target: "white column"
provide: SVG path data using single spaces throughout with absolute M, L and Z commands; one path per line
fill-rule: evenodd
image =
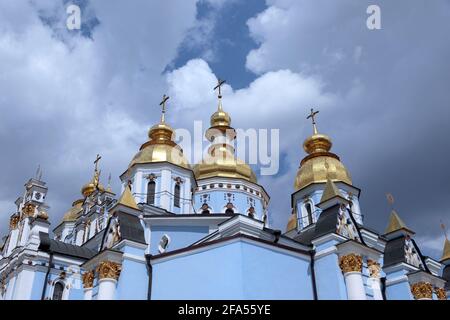
M 88 288 L 84 289 L 84 300 L 92 300 L 92 294 L 93 288 Z
M 187 199 L 192 200 L 191 189 L 191 180 L 187 178 L 184 183 L 183 185 L 184 191 L 184 199 Z M 193 210 L 192 206 L 193 206 L 191 201 L 183 200 L 187 202 L 183 204 L 183 212 L 180 212 L 183 214 L 194 213 Z
M 99 280 L 99 288 L 97 300 L 115 300 L 115 294 L 117 281 L 114 279 L 107 278 Z
M 368 279 L 370 287 L 372 288 L 374 301 L 375 300 L 383 300 L 383 296 L 381 288 L 380 275 L 381 269 L 381 265 L 377 262 L 369 259 L 367 263 L 368 268 L 369 272 L 369 279 Z
M 345 282 L 347 290 L 347 295 L 349 300 L 366 300 L 366 296 L 362 274 L 362 259 L 361 255 L 351 254 L 340 257 L 340 267 L 344 275 Z
M 171 198 L 169 193 L 172 193 L 171 188 L 171 171 L 165 169 L 161 171 L 161 182 L 160 187 L 161 185 L 160 194 L 160 207 L 166 210 L 170 211 L 170 202 Z
M 117 263 L 110 261 L 102 261 L 99 265 L 97 269 L 99 274 L 99 287 L 97 299 L 100 300 L 116 300 L 116 287 L 121 270 L 121 265 Z
M 146 201 L 145 193 L 146 193 L 144 186 L 147 184 L 145 183 L 144 182 L 143 174 L 141 171 L 137 171 L 134 178 L 134 182 L 132 188 L 132 192 L 136 194 L 134 196 L 136 203 L 145 203 Z
M 11 278 L 8 284 L 7 289 L 5 296 L 5 300 L 12 300 L 14 292 L 15 286 L 15 284 L 17 276 L 15 276 Z
M 346 283 L 348 299 L 351 300 L 366 300 L 366 296 L 364 286 L 363 280 L 361 272 L 355 272 L 357 271 L 353 272 L 348 272 L 344 274 L 345 282 Z
M 76 238 L 76 245 L 81 246 L 83 244 L 84 234 L 84 227 L 83 227 L 77 231 Z
M 22 271 L 17 275 L 16 286 L 15 290 L 13 297 L 14 300 L 29 300 L 31 296 L 31 293 L 34 280 L 35 271 L 30 268 L 29 270 L 28 267 L 24 266 Z
M 93 289 L 94 277 L 94 273 L 93 271 L 90 271 L 83 273 L 82 277 L 84 292 L 84 300 L 92 300 Z

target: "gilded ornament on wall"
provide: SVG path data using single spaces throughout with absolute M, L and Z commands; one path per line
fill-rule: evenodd
M 444 288 L 435 288 L 435 293 L 439 300 L 447 300 L 447 296 L 446 291 Z
M 24 215 L 24 217 L 30 217 L 34 215 L 35 209 L 35 205 L 31 204 L 27 204 L 27 205 L 23 207 L 22 211 Z
M 10 220 L 10 230 L 16 229 L 18 225 L 20 219 L 19 216 L 15 215 L 16 216 L 12 216 Z
M 109 261 L 103 261 L 98 265 L 97 270 L 98 274 L 99 272 L 99 279 L 111 279 L 118 280 L 119 277 L 121 272 L 121 265 L 117 263 Z
M 433 288 L 431 284 L 427 282 L 419 282 L 412 285 L 411 286 L 411 291 L 415 299 L 419 300 L 420 299 L 432 299 Z
M 380 263 L 377 262 L 369 259 L 367 262 L 367 264 L 369 272 L 370 277 L 375 278 L 380 278 L 381 267 Z
M 343 273 L 354 272 L 362 272 L 362 265 L 363 265 L 361 256 L 352 253 L 345 256 L 342 256 L 339 261 L 339 265 Z
M 82 278 L 84 288 L 92 288 L 93 286 L 95 276 L 93 271 L 91 271 L 83 273 Z

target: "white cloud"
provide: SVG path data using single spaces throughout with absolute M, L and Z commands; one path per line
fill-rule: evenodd
M 312 128 L 305 118 L 309 107 L 319 104 L 325 110 L 334 104 L 338 98 L 324 90 L 324 84 L 318 79 L 306 76 L 287 70 L 281 70 L 263 74 L 243 89 L 235 90 L 229 85 L 224 85 L 223 96 L 223 107 L 231 115 L 233 128 L 250 129 L 281 129 L 280 152 L 284 154 L 283 173 L 275 176 L 266 176 L 261 179 L 261 183 L 268 191 L 272 198 L 272 219 L 276 227 L 284 228 L 290 212 L 289 194 L 294 191 L 293 186 L 295 177 L 302 154 L 301 147 L 304 138 L 311 134 Z M 216 77 L 205 60 L 198 59 L 189 61 L 186 65 L 166 75 L 170 94 L 172 98 L 171 104 L 175 106 L 178 116 L 176 122 L 177 127 L 184 126 L 189 127 L 193 120 L 203 120 L 205 130 L 209 125 L 208 120 L 210 115 L 217 109 L 217 99 L 212 89 L 215 85 Z
M 53 226 L 58 223 L 64 211 L 79 194 L 80 187 L 91 178 L 93 159 L 98 152 L 102 154 L 102 174 L 105 184 L 108 173 L 112 171 L 116 190 L 119 176 L 124 170 L 142 142 L 146 141 L 148 128 L 158 117 L 157 103 L 165 90 L 164 69 L 177 55 L 179 46 L 195 22 L 197 1 L 178 0 L 169 2 L 138 1 L 125 5 L 119 2 L 90 2 L 84 10 L 98 19 L 99 23 L 92 31 L 92 39 L 84 37 L 78 33 L 65 29 L 66 12 L 62 1 L 4 2 L 0 3 L 0 85 L 2 92 L 0 99 L 0 140 L 6 151 L 1 160 L 1 166 L 8 171 L 0 188 L 0 210 L 4 221 L 14 208 L 13 202 L 23 191 L 23 184 L 35 171 L 37 164 L 41 163 L 49 189 L 48 201 L 52 208 L 50 213 Z

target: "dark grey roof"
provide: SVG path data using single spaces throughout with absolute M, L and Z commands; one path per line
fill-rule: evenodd
M 50 239 L 48 233 L 39 232 L 40 240 L 40 244 L 39 249 L 46 252 L 51 252 L 64 255 L 69 256 L 85 259 L 89 259 L 94 256 L 97 252 L 93 250 L 87 248 L 69 244 L 65 243 L 61 241 Z
M 405 243 L 405 236 L 401 236 L 399 237 L 391 240 L 386 243 L 384 254 L 384 267 L 400 263 L 405 262 L 405 253 L 404 249 Z
M 445 287 L 445 288 L 447 291 L 450 290 L 450 265 L 448 265 L 444 268 L 443 272 L 442 277 L 443 278 L 447 281 Z
M 134 215 L 129 214 L 121 212 L 118 212 L 118 217 L 120 228 L 121 239 L 125 239 L 136 242 L 145 244 L 144 230 L 140 222 L 140 218 Z
M 315 225 L 314 225 L 300 231 L 294 238 L 294 240 L 306 245 L 311 245 L 311 241 L 315 238 Z
M 406 239 L 406 235 L 401 235 L 394 239 L 389 240 L 386 244 L 384 252 L 384 267 L 385 267 L 400 263 L 406 263 L 405 251 Z M 416 243 L 414 239 L 411 239 L 415 249 L 418 255 L 421 260 L 423 268 L 426 272 L 431 273 L 426 263 L 425 264 L 425 259 Z

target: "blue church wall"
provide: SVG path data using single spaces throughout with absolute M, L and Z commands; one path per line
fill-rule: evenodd
M 313 299 L 310 277 L 308 273 L 309 262 L 303 259 L 275 251 L 253 244 L 240 241 L 226 243 L 219 247 L 212 248 L 186 256 L 174 257 L 173 259 L 153 264 L 153 284 L 152 299 L 231 299 L 235 300 L 250 299 Z M 279 279 L 289 273 L 289 280 L 280 284 Z M 176 286 L 177 290 L 170 290 Z
M 170 242 L 168 246 L 166 251 L 171 251 L 179 249 L 187 246 L 192 244 L 197 241 L 209 234 L 209 226 L 151 226 L 151 230 L 150 251 L 153 255 L 159 254 L 158 247 L 160 241 L 164 234 L 170 236 Z
M 147 267 L 145 262 L 139 262 L 131 260 L 125 258 L 122 263 L 122 269 L 117 288 L 116 294 L 118 299 L 127 300 L 146 300 L 148 291 L 148 276 Z
M 46 273 L 40 271 L 36 271 L 34 277 L 33 285 L 32 286 L 31 295 L 30 299 L 33 300 L 41 300 L 42 294 L 42 292 L 44 285 Z
M 84 298 L 84 291 L 82 287 L 82 285 L 81 285 L 74 288 L 70 289 L 69 294 L 69 300 L 83 300 Z
M 410 287 L 409 282 L 406 280 L 395 284 L 389 285 L 386 288 L 386 298 L 389 300 L 410 300 L 412 299 L 410 291 Z
M 343 300 L 347 299 L 346 287 L 342 273 L 339 267 L 338 255 L 333 253 L 328 255 L 321 257 L 315 260 L 315 269 L 317 292 L 319 300 Z
M 242 243 L 242 251 L 243 263 L 244 295 L 245 299 L 290 299 L 313 300 L 312 275 L 311 277 L 310 262 L 307 260 L 303 260 L 297 257 L 275 251 L 252 244 Z M 276 281 L 273 279 L 285 279 L 285 281 Z M 289 275 L 288 279 L 285 275 Z
M 236 213 L 246 214 L 248 209 L 252 206 L 254 207 L 256 212 L 255 216 L 261 220 L 263 216 L 264 212 L 263 205 L 263 199 L 256 196 L 252 196 L 248 193 L 240 192 L 235 189 L 226 190 L 225 189 L 215 191 L 209 190 L 202 192 L 197 192 L 195 195 L 195 209 L 198 213 L 202 205 L 206 202 L 211 208 L 211 213 L 221 213 L 225 212 L 225 207 L 229 201 L 236 207 L 235 212 Z M 231 197 L 227 196 L 231 193 Z M 207 196 L 206 198 L 203 196 Z

